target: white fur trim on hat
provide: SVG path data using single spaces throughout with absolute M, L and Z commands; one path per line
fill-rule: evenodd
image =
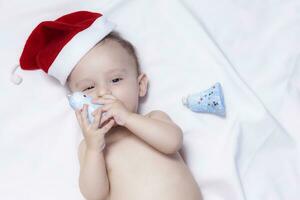
M 76 34 L 62 49 L 48 70 L 48 74 L 58 79 L 61 84 L 65 85 L 67 79 L 72 70 L 82 57 L 95 45 L 113 30 L 116 25 L 108 20 L 102 15 L 102 16 L 95 20 L 91 25 L 91 26 Z

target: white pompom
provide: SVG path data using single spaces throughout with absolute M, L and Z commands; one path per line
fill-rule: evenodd
M 10 80 L 12 80 L 10 81 L 17 85 L 19 85 L 22 81 L 23 80 L 22 77 L 16 74 L 15 73 L 16 69 L 20 66 L 18 65 L 16 65 L 13 70 L 11 76 Z
M 12 75 L 11 77 L 11 81 L 15 84 L 17 85 L 21 84 L 22 80 L 23 80 L 20 76 L 16 75 Z

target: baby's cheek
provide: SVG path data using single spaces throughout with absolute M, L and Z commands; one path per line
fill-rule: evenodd
M 125 106 L 127 110 L 132 112 L 135 111 L 136 108 L 138 103 L 139 95 L 138 97 L 138 92 L 135 87 L 130 86 L 129 88 L 129 86 L 127 87 L 122 88 L 122 90 L 118 91 L 118 98 Z
M 124 106 L 126 110 L 129 110 L 132 106 L 133 102 L 131 98 L 129 97 L 130 98 L 126 97 L 124 97 L 121 99 L 122 98 L 119 99 L 122 105 L 123 106 Z

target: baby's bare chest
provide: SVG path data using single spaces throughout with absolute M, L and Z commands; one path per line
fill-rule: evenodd
M 179 168 L 185 166 L 184 162 L 179 153 L 171 155 L 167 155 L 157 150 L 149 144 L 148 144 L 126 129 L 124 131 L 123 129 L 120 131 L 106 141 L 106 148 L 104 152 L 106 163 L 107 170 L 113 174 L 119 172 L 127 171 L 127 173 L 132 172 L 136 174 L 142 170 L 141 174 L 145 174 L 149 171 L 150 172 L 156 171 L 154 170 L 162 171 L 161 165 L 165 168 Z
M 177 160 L 180 156 L 178 155 L 168 156 L 158 151 L 134 135 L 132 133 L 131 135 L 127 135 L 119 139 L 110 141 L 107 145 L 107 148 L 104 155 L 105 155 L 106 165 L 109 175 L 116 175 L 124 177 L 133 173 L 136 175 L 140 175 L 145 174 L 149 171 L 155 170 L 161 164 L 165 165 L 169 162 L 175 164 L 181 161 Z M 173 160 L 175 156 L 177 159 Z M 125 172 L 125 174 L 121 174 Z
M 109 143 L 105 151 L 105 155 L 107 171 L 110 184 L 110 200 L 119 199 L 148 199 L 146 196 L 150 197 L 149 194 L 165 194 L 166 196 L 162 195 L 159 199 L 174 199 L 174 187 L 188 188 L 189 191 L 193 182 L 190 172 L 187 169 L 183 161 L 178 153 L 173 155 L 166 155 L 156 150 L 132 134 L 131 136 L 127 136 L 119 140 Z

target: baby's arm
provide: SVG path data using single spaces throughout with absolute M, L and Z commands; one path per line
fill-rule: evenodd
M 155 148 L 160 151 L 167 154 L 172 154 L 177 152 L 181 148 L 183 140 L 183 136 L 181 128 L 174 123 L 167 114 L 161 111 L 156 110 L 152 112 L 145 116 L 134 113 L 132 113 L 125 123 L 125 127 L 132 131 L 136 135 Z
M 172 122 L 169 116 L 165 113 L 161 111 L 156 110 L 151 112 L 145 116 L 129 111 L 123 102 L 118 99 L 112 95 L 103 95 L 102 97 L 93 100 L 92 103 L 104 104 L 101 109 L 106 113 L 106 117 L 101 120 L 100 124 L 102 124 L 108 119 L 112 117 L 118 125 L 124 126 L 140 138 L 158 150 L 164 153 L 168 154 L 172 154 L 177 152 L 181 147 L 183 138 L 182 131 L 179 126 Z
M 84 197 L 88 200 L 102 200 L 106 199 L 109 193 L 109 181 L 107 175 L 105 161 L 103 153 L 98 151 L 86 149 L 86 145 L 83 139 L 79 147 L 79 153 L 80 169 L 79 184 L 80 190 Z
M 115 122 L 112 118 L 107 124 L 106 124 L 99 128 L 99 124 L 102 116 L 102 109 L 100 108 L 96 110 L 92 113 L 95 117 L 92 124 L 89 123 L 87 117 L 87 105 L 84 105 L 83 109 L 75 111 L 77 119 L 82 130 L 84 138 L 79 147 L 80 174 L 79 179 L 79 184 L 80 190 L 84 197 L 90 200 L 102 200 L 106 199 L 109 194 L 109 181 L 107 175 L 105 161 L 104 156 L 102 151 L 105 146 L 105 135 L 112 127 Z

